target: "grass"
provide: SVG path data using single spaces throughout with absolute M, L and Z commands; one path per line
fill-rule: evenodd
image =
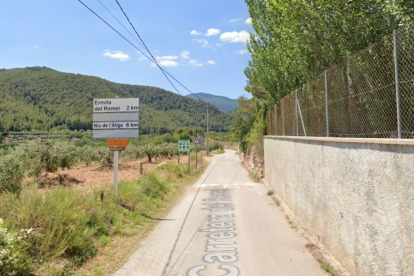
M 186 185 L 196 181 L 203 171 L 187 174 L 187 164 L 161 163 L 155 170 L 142 176 L 138 181 L 119 183 L 118 200 L 114 200 L 114 194 L 112 184 L 101 188 L 81 190 L 74 188 L 57 187 L 47 190 L 39 190 L 37 186 L 33 185 L 25 189 L 17 196 L 11 193 L 3 193 L 0 198 L 0 217 L 4 219 L 8 228 L 12 231 L 18 232 L 22 229 L 33 229 L 27 240 L 26 252 L 30 262 L 30 270 L 39 275 L 104 275 L 114 271 L 115 266 L 106 261 L 100 264 L 99 260 L 95 261 L 93 257 L 105 250 L 109 256 L 113 255 L 114 246 L 124 240 L 130 240 L 138 236 L 142 239 L 156 224 L 161 216 L 165 215 L 174 203 L 182 194 Z M 84 269 L 90 262 L 101 269 Z M 195 170 L 195 162 L 191 162 L 191 171 Z M 131 243 L 127 243 L 129 248 L 134 248 Z M 102 201 L 101 192 L 105 193 Z M 122 251 L 115 254 L 122 255 Z
M 249 175 L 253 181 L 254 180 L 256 182 L 260 182 L 261 178 L 260 176 L 250 171 L 249 174 Z
M 217 154 L 221 154 L 225 153 L 225 150 L 219 150 L 215 153 Z
M 268 191 L 267 195 L 271 196 L 272 195 L 274 194 L 274 191 Z
M 338 276 L 334 269 L 329 265 L 331 264 L 326 263 L 322 263 L 321 266 L 321 268 L 333 276 Z

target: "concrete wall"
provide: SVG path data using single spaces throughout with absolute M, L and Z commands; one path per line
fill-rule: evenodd
M 265 164 L 265 179 L 312 232 L 320 237 L 322 243 L 338 261 L 354 275 L 372 276 L 381 275 L 414 275 L 414 141 L 407 140 L 385 139 L 311 138 L 266 136 L 264 140 Z

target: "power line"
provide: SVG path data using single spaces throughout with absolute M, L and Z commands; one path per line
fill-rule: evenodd
M 130 44 L 147 58 L 153 62 L 147 55 L 135 45 L 124 36 L 120 33 L 113 27 L 102 18 L 85 4 L 80 0 L 77 0 L 83 5 L 96 16 L 100 19 L 108 26 L 119 35 L 123 38 Z
M 105 9 L 108 13 L 110 13 L 113 18 L 130 34 L 135 40 L 136 41 L 143 47 L 144 47 L 140 41 L 124 26 L 115 16 L 100 0 L 97 0 Z
M 97 0 L 113 17 L 134 39 L 143 47 L 146 47 L 134 36 L 133 35 L 113 14 L 112 14 L 100 0 Z M 173 76 L 169 73 L 169 71 L 164 68 L 160 65 L 159 67 L 169 76 L 172 78 L 185 89 L 189 92 L 194 95 L 200 100 L 204 102 L 203 100 L 202 100 L 190 90 L 180 82 Z M 155 63 L 153 59 L 148 58 L 146 55 L 143 55 L 151 61 Z M 128 17 L 125 15 L 133 28 L 135 29 L 131 22 L 130 22 Z M 120 7 L 122 11 L 122 7 Z
M 143 45 L 128 29 L 112 14 L 100 0 L 97 0 L 112 16 L 133 38 L 141 45 L 141 46 L 146 48 L 147 47 Z M 158 67 L 168 75 L 172 78 L 189 92 L 192 93 L 188 88 L 187 88 L 171 75 L 168 71 L 158 64 Z M 155 58 L 151 55 L 154 58 L 152 59 L 148 58 L 148 56 L 144 55 L 147 58 L 154 63 L 155 63 Z M 131 22 L 130 22 L 128 17 L 125 15 L 133 28 L 135 29 Z M 148 49 L 146 50 L 151 54 Z M 121 6 L 121 9 L 123 12 L 122 8 Z M 178 91 L 177 92 L 181 95 Z M 137 34 L 139 37 L 138 33 Z M 200 97 L 199 99 L 201 100 Z
M 146 55 L 135 45 L 124 36 L 120 33 L 113 27 L 102 18 L 90 8 L 84 3 L 81 0 L 77 0 L 82 4 L 95 15 L 99 18 L 112 29 L 122 37 L 129 43 L 146 57 L 153 62 L 154 62 L 157 64 L 156 62 L 152 60 Z M 167 79 L 173 87 L 174 87 L 178 94 L 182 95 L 176 88 L 168 78 Z
M 118 0 L 115 0 L 126 18 L 137 35 L 146 49 L 162 72 L 163 72 L 164 76 L 168 79 L 168 78 L 165 71 L 158 63 L 148 48 L 139 34 L 132 23 L 122 7 Z M 171 77 L 178 83 L 182 86 L 188 91 L 192 94 L 196 96 L 199 100 L 201 100 L 200 98 L 183 85 L 174 78 L 171 74 L 167 72 L 167 74 Z M 174 85 L 172 86 L 176 89 Z M 178 93 L 178 90 L 177 91 Z
M 206 103 L 180 82 L 166 70 L 156 62 L 155 58 L 151 58 L 147 56 L 144 52 L 135 45 L 123 35 L 113 27 L 95 12 L 88 6 L 83 2 L 81 0 L 77 0 L 85 7 L 102 21 L 109 27 L 125 40 L 132 46 L 136 49 L 148 59 L 152 62 L 154 63 L 160 68 L 164 75 L 166 74 L 176 81 L 179 84 L 188 91 L 195 96 L 201 101 L 205 103 Z M 178 94 L 182 95 L 167 77 L 166 77 L 170 84 L 174 87 Z M 112 13 L 110 14 L 115 17 Z M 101 5 L 103 5 L 102 2 Z

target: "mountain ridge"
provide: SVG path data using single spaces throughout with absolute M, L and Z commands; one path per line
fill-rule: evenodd
M 47 67 L 25 67 L 27 68 L 0 69 L 0 119 L 0 132 L 12 131 L 33 130 L 47 131 L 55 127 L 66 127 L 70 129 L 92 129 L 93 98 L 113 98 L 117 95 L 121 98 L 131 98 L 136 97 L 140 98 L 141 107 L 140 116 L 141 134 L 174 132 L 177 127 L 190 126 L 206 128 L 206 104 L 188 97 L 181 96 L 169 91 L 155 87 L 114 83 L 98 77 L 69 73 L 63 73 Z M 232 116 L 223 112 L 216 107 L 210 107 L 210 129 L 218 130 L 221 125 L 224 130 L 232 123 Z
M 202 92 L 197 92 L 199 93 L 190 94 L 185 96 L 194 99 L 198 99 L 197 97 L 201 98 L 200 99 L 216 106 L 221 110 L 226 112 L 237 107 L 238 107 L 238 103 L 236 99 L 232 99 L 228 98 L 228 97 L 215 95 Z

